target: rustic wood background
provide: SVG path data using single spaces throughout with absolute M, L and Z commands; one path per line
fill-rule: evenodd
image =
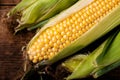
M 20 0 L 0 0 L 0 80 L 19 80 L 19 79 L 21 76 L 23 71 L 23 67 L 24 61 L 23 55 L 21 49 L 23 45 L 24 47 L 33 36 L 34 35 L 34 31 L 32 32 L 27 32 L 25 31 L 20 33 L 16 35 L 13 35 L 13 33 L 9 27 L 11 27 L 6 24 L 6 20 L 5 17 L 7 12 L 18 3 L 19 3 Z M 103 76 L 95 80 L 120 80 L 120 68 L 117 68 L 115 69 Z
M 22 74 L 23 70 L 24 60 L 23 55 L 21 50 L 22 46 L 25 46 L 32 37 L 34 35 L 33 32 L 24 32 L 26 31 L 17 34 L 15 35 L 14 36 L 13 32 L 10 27 L 12 27 L 8 25 L 6 19 L 6 15 L 9 10 L 17 4 L 20 0 L 0 0 L 0 80 L 15 80 L 20 78 Z

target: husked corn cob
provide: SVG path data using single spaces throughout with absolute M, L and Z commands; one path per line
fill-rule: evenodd
M 69 15 L 63 19 L 56 21 L 52 26 L 52 24 L 46 28 L 45 26 L 40 32 L 39 32 L 28 46 L 27 48 L 27 52 L 30 60 L 34 63 L 38 62 L 39 61 L 52 59 L 55 56 L 60 52 L 65 48 L 72 45 L 69 45 L 73 43 L 76 41 L 85 34 L 98 24 L 107 14 L 108 16 L 110 12 L 120 5 L 120 0 L 87 0 L 88 2 L 86 3 L 82 0 L 81 3 L 84 2 L 86 5 L 80 8 L 79 10 L 71 12 L 72 14 Z M 77 51 L 76 48 L 75 50 Z M 88 35 L 87 37 L 89 37 Z M 75 46 L 74 44 L 73 46 Z M 89 43 L 89 40 L 88 41 Z

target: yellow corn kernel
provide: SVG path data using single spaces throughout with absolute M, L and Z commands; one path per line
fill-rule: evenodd
M 35 62 L 40 61 L 44 59 L 50 59 L 64 48 L 66 47 L 74 41 L 78 39 L 79 37 L 80 36 L 89 30 L 93 26 L 100 21 L 101 17 L 102 18 L 114 8 L 118 5 L 120 4 L 120 0 L 93 0 L 93 2 L 92 2 L 88 5 L 77 12 L 71 15 L 65 19 L 58 23 L 48 28 L 40 34 L 38 38 L 28 50 L 29 55 L 33 55 L 31 54 L 36 53 L 37 55 L 38 51 L 40 55 L 36 57 L 35 56 L 33 60 L 30 56 L 30 60 L 32 60 L 35 64 Z

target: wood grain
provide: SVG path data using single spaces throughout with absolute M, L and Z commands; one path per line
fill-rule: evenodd
M 24 45 L 25 46 L 34 35 L 35 33 L 35 31 L 29 32 L 24 31 L 20 33 L 19 33 L 16 35 L 13 34 L 13 32 L 10 27 L 13 27 L 8 25 L 7 26 L 6 20 L 6 16 L 7 12 L 15 5 L 8 5 L 11 4 L 16 4 L 21 0 L 0 0 L 0 80 L 19 80 L 20 76 L 21 77 L 23 70 L 24 59 L 23 56 L 21 49 Z M 94 80 L 120 80 L 120 68 L 117 68 L 115 69 L 101 77 L 97 79 Z
M 5 5 L 1 5 L 0 8 L 0 80 L 14 80 L 19 79 L 19 78 L 22 74 L 24 61 L 23 54 L 22 50 L 21 52 L 22 47 L 26 45 L 31 38 L 33 37 L 34 33 L 35 32 L 28 32 L 24 31 L 15 35 L 13 33 L 12 29 L 10 28 L 11 26 L 7 24 L 6 17 L 7 12 L 14 6 L 6 5 L 9 4 L 10 3 L 11 4 L 15 3 L 16 4 L 20 1 L 18 0 L 0 0 L 1 1 L 0 4 L 5 4 Z

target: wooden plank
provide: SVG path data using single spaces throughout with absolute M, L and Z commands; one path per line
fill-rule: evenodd
M 16 4 L 20 2 L 22 0 L 0 0 L 0 4 L 10 5 L 11 4 Z
M 24 31 L 16 35 L 14 35 L 12 30 L 13 29 L 9 28 L 13 26 L 7 25 L 6 18 L 5 20 L 6 15 L 10 8 L 9 6 L 7 9 L 3 9 L 3 7 L 1 11 L 0 9 L 0 35 L 1 33 L 0 38 L 0 80 L 16 80 L 16 78 L 18 78 L 22 75 L 23 67 L 24 60 L 23 55 L 21 49 L 23 45 L 24 47 L 33 36 L 34 34 L 34 32 L 28 32 Z

